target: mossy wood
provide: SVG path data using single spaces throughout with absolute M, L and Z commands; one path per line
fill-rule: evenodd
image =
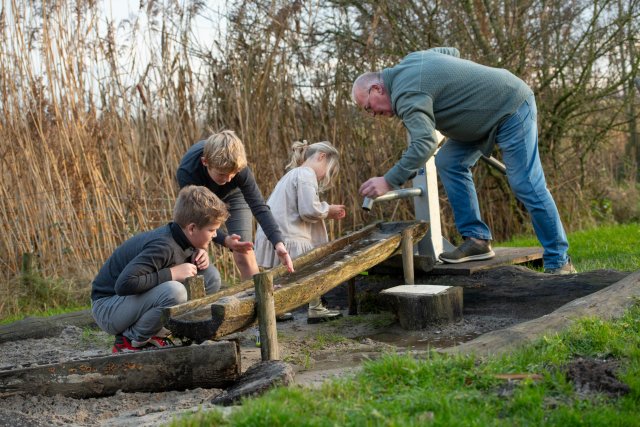
M 259 330 L 261 346 L 261 356 L 263 361 L 279 360 L 279 349 L 278 345 L 274 299 L 273 292 L 274 294 L 272 275 L 268 272 L 265 273 L 260 273 L 254 276 L 256 300 L 256 310 L 259 323 Z
M 0 326 L 0 343 L 15 341 L 26 339 L 39 339 L 59 335 L 67 326 L 88 327 L 97 327 L 89 309 L 81 311 L 46 317 L 30 317 L 5 325 Z
M 197 319 L 203 315 L 206 317 L 210 311 L 210 304 L 224 297 L 236 294 L 249 289 L 253 289 L 254 285 L 253 280 L 246 280 L 234 286 L 222 290 L 214 294 L 195 300 L 171 307 L 165 308 L 163 312 L 163 319 L 165 324 L 180 318 L 181 315 L 188 313 L 190 318 Z M 313 250 L 294 259 L 294 268 L 298 269 L 312 261 L 323 257 L 371 233 L 378 223 L 375 223 L 364 228 Z M 272 274 L 279 276 L 286 274 L 286 269 L 282 266 L 271 269 Z
M 186 279 L 184 284 L 187 291 L 187 299 L 192 300 L 202 298 L 206 296 L 205 287 L 205 283 L 204 276 L 200 275 L 195 275 L 197 276 L 189 277 Z
M 119 354 L 84 360 L 45 365 L 9 371 L 0 371 L 0 397 L 14 394 L 59 395 L 76 398 L 88 398 L 112 395 L 119 390 L 126 392 L 154 392 L 200 388 L 223 388 L 231 385 L 239 378 L 241 371 L 239 344 L 234 341 L 220 341 L 206 344 Z
M 375 223 L 348 235 L 319 247 L 295 259 L 294 263 L 295 273 L 288 273 L 283 265 L 269 270 L 272 275 L 275 288 L 274 297 L 276 314 L 281 314 L 294 309 L 325 293 L 345 281 L 389 258 L 400 249 L 403 230 L 410 230 L 414 241 L 419 241 L 427 232 L 428 224 L 424 222 L 410 221 L 402 222 Z M 216 339 L 251 326 L 256 320 L 255 294 L 252 283 L 243 282 L 236 289 L 236 293 L 231 294 L 229 289 L 207 297 L 164 310 L 164 323 L 174 334 L 195 340 Z

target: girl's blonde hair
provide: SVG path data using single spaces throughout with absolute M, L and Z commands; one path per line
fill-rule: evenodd
M 203 152 L 203 156 L 208 166 L 217 169 L 223 173 L 236 173 L 247 167 L 247 160 L 244 145 L 238 136 L 232 130 L 225 130 L 213 134 L 205 141 Z
M 297 141 L 292 144 L 292 153 L 290 163 L 284 168 L 288 171 L 303 164 L 308 159 L 317 153 L 325 153 L 327 160 L 327 170 L 325 175 L 319 184 L 321 192 L 329 188 L 331 181 L 337 174 L 339 170 L 339 152 L 330 142 L 325 141 L 314 143 L 309 145 L 306 140 L 301 141 Z

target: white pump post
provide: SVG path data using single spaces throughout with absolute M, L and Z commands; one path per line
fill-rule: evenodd
M 420 168 L 413 180 L 413 187 L 423 189 L 422 194 L 418 197 L 414 197 L 414 202 L 415 216 L 417 220 L 423 220 L 429 222 L 429 230 L 427 234 L 418 244 L 418 254 L 432 258 L 434 262 L 438 262 L 438 258 L 441 253 L 445 251 L 450 251 L 455 248 L 451 243 L 442 236 L 441 227 L 437 174 L 434 155 L 428 160 L 423 168 Z M 444 139 L 443 135 L 436 131 L 436 140 L 438 145 Z M 410 136 L 408 133 L 408 139 L 410 143 Z

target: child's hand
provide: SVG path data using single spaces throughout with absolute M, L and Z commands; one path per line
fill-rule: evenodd
M 170 268 L 172 279 L 176 281 L 183 282 L 186 278 L 194 276 L 197 274 L 197 268 L 195 264 L 189 263 L 183 263 Z
M 327 218 L 331 219 L 335 219 L 339 220 L 345 218 L 346 214 L 345 205 L 329 205 L 329 211 L 327 217 Z
M 204 270 L 208 267 L 210 262 L 208 254 L 205 250 L 198 248 L 193 254 L 191 259 L 193 264 L 195 264 L 198 270 Z
M 241 238 L 242 237 L 236 234 L 232 234 L 225 238 L 225 246 L 235 252 L 246 253 L 253 249 L 253 242 L 246 242 L 240 241 Z
M 286 266 L 287 269 L 290 273 L 294 271 L 293 263 L 291 258 L 287 250 L 282 242 L 280 242 L 275 245 L 275 250 L 280 260 L 281 264 Z

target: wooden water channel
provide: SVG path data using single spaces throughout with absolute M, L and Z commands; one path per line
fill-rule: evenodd
M 404 232 L 405 240 L 419 241 L 428 231 L 428 223 L 411 221 L 409 222 L 396 222 L 376 223 L 313 250 L 295 259 L 294 263 L 295 273 L 288 273 L 283 266 L 276 267 L 268 272 L 274 287 L 273 295 L 275 314 L 281 314 L 294 309 L 325 293 L 362 272 L 380 263 L 396 253 L 401 247 Z M 256 322 L 256 303 L 254 283 L 252 279 L 232 288 L 164 310 L 164 325 L 177 336 L 184 337 L 198 342 L 209 339 L 216 339 L 248 327 Z

